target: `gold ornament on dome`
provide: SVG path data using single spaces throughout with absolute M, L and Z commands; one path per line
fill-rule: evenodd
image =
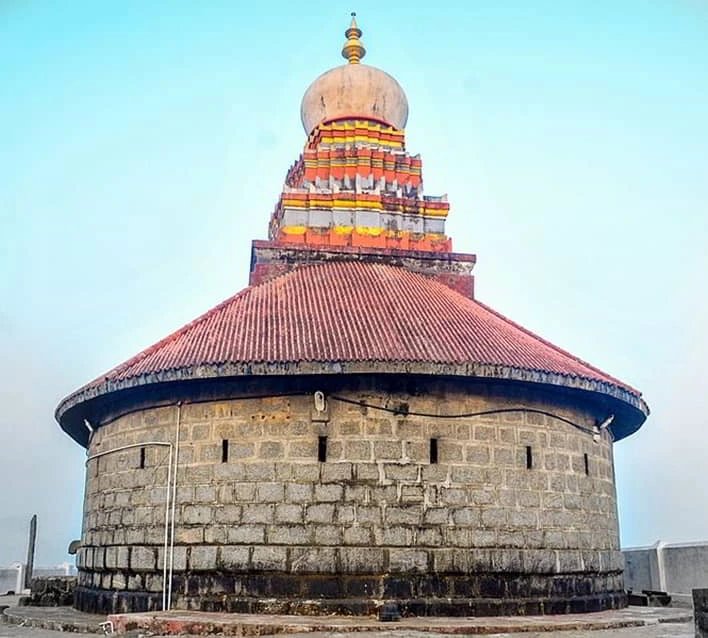
M 352 18 L 350 26 L 345 32 L 345 36 L 347 40 L 344 45 L 342 51 L 342 56 L 348 60 L 349 64 L 359 64 L 361 60 L 365 55 L 366 51 L 360 40 L 362 33 L 357 24 L 356 19 L 356 12 L 351 13 Z

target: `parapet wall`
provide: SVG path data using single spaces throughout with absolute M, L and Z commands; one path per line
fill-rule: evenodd
M 174 440 L 179 418 L 180 440 L 175 515 L 173 607 L 217 610 L 322 613 L 330 612 L 371 613 L 379 600 L 395 599 L 410 613 L 481 615 L 504 613 L 555 613 L 623 606 L 622 557 L 619 551 L 611 446 L 607 433 L 596 444 L 591 436 L 544 414 L 516 412 L 449 420 L 444 415 L 517 407 L 545 410 L 591 429 L 596 419 L 590 413 L 520 388 L 500 394 L 479 384 L 468 390 L 444 381 L 431 381 L 424 394 L 393 393 L 372 387 L 343 389 L 337 393 L 354 405 L 328 396 L 325 413 L 315 411 L 312 395 L 215 401 L 136 411 L 98 429 L 90 445 L 90 455 L 137 443 Z M 145 445 L 88 462 L 82 545 L 78 553 L 79 579 L 78 607 L 86 610 L 105 611 L 159 607 L 162 579 L 168 449 Z M 389 413 L 357 403 L 394 408 Z M 426 412 L 440 417 L 417 417 L 408 412 Z M 436 440 L 437 458 L 433 459 L 431 439 Z
M 12 592 L 19 594 L 25 590 L 25 583 L 26 565 L 18 562 L 9 567 L 0 567 L 0 596 Z M 54 567 L 34 567 L 32 574 L 33 578 L 39 577 L 62 576 L 76 576 L 76 568 L 68 563 L 65 563 Z
M 12 566 L 0 568 L 0 595 L 4 595 L 9 593 L 20 594 L 24 589 L 24 565 L 18 563 Z
M 685 543 L 669 544 L 660 541 L 650 547 L 627 548 L 623 550 L 625 562 L 625 580 L 627 589 L 635 591 L 649 590 L 691 595 L 693 589 L 708 588 L 708 542 Z

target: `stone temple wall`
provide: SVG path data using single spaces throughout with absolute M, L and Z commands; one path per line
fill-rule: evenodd
M 432 381 L 424 395 L 384 392 L 371 383 L 338 391 L 338 396 L 398 410 L 398 414 L 340 402 L 328 396 L 326 412 L 316 412 L 312 395 L 182 404 L 175 530 L 173 607 L 215 610 L 314 613 L 371 613 L 382 600 L 398 600 L 403 613 L 480 615 L 587 611 L 624 605 L 610 435 L 595 443 L 590 435 L 542 414 L 515 412 L 460 419 L 406 415 L 406 411 L 453 414 L 518 407 L 544 410 L 590 428 L 598 417 L 556 396 L 508 386 L 500 393 L 493 388 Z M 88 461 L 82 545 L 78 553 L 79 581 L 76 605 L 90 611 L 158 609 L 161 599 L 168 448 L 145 446 Z M 177 406 L 134 411 L 98 429 L 90 443 L 90 455 L 146 441 L 175 441 Z M 318 462 L 322 437 L 326 437 L 326 462 Z M 437 463 L 431 462 L 431 439 L 437 439 Z

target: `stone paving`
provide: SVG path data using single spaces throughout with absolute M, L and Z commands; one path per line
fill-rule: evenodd
M 694 638 L 693 623 L 669 623 L 629 628 L 594 631 L 574 631 L 570 633 L 563 631 L 538 633 L 534 632 L 524 634 L 524 638 Z M 6 624 L 0 624 L 0 638 L 60 638 L 63 632 Z M 377 638 L 431 638 L 431 634 L 426 632 L 390 630 L 377 633 Z M 302 633 L 290 634 L 288 638 L 347 638 L 352 635 L 339 632 L 332 633 L 315 632 L 317 633 Z M 489 638 L 500 638 L 510 634 L 496 634 Z M 275 634 L 270 634 L 261 638 L 272 638 Z
M 100 624 L 106 621 L 105 616 L 96 615 L 79 612 L 70 607 L 11 607 L 4 612 L 6 622 L 21 626 L 32 627 L 65 632 L 90 633 L 98 633 L 100 629 Z
M 567 631 L 537 632 L 523 633 L 524 638 L 694 638 L 693 623 L 671 623 L 619 629 L 601 630 L 576 630 L 571 633 Z M 431 633 L 419 631 L 394 631 L 384 631 L 376 634 L 377 638 L 431 638 Z M 351 634 L 338 632 L 332 633 L 315 632 L 290 634 L 287 638 L 350 638 Z M 489 638 L 511 637 L 517 634 L 491 634 Z M 469 637 L 477 634 L 458 634 L 461 638 L 465 636 Z M 274 634 L 261 637 L 264 638 L 273 638 Z
M 135 630 L 153 634 L 222 634 L 232 636 L 261 636 L 271 634 L 290 634 L 322 632 L 326 634 L 389 631 L 458 635 L 541 632 L 560 630 L 597 630 L 692 621 L 692 611 L 683 609 L 632 607 L 625 609 L 595 613 L 548 616 L 482 617 L 418 617 L 404 618 L 395 624 L 387 625 L 372 617 L 262 615 L 178 611 L 109 615 L 117 631 L 123 632 Z
M 194 635 L 217 634 L 235 636 L 282 636 L 316 638 L 344 638 L 354 633 L 364 632 L 387 638 L 429 638 L 433 635 L 452 634 L 459 636 L 479 635 L 506 636 L 522 632 L 525 638 L 636 638 L 688 638 L 694 636 L 692 609 L 631 607 L 623 610 L 589 614 L 525 617 L 467 618 L 405 618 L 396 623 L 380 623 L 375 618 L 357 617 L 324 617 L 229 614 L 178 611 L 143 614 L 126 614 L 111 616 L 117 632 L 127 632 L 131 635 Z M 107 619 L 103 616 L 83 613 L 68 607 L 17 607 L 18 597 L 0 596 L 0 607 L 7 607 L 0 623 L 0 638 L 50 638 L 61 632 L 103 633 L 99 625 Z

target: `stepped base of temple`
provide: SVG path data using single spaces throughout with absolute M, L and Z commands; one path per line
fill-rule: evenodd
M 627 604 L 627 596 L 623 590 L 599 591 L 600 586 L 621 577 L 585 574 L 548 576 L 513 574 L 437 575 L 418 576 L 362 575 L 296 575 L 284 574 L 226 574 L 193 575 L 176 578 L 173 587 L 173 608 L 198 611 L 262 614 L 328 615 L 376 615 L 384 603 L 394 603 L 402 616 L 501 616 L 582 613 L 624 608 Z M 75 607 L 81 611 L 100 614 L 158 611 L 162 609 L 162 592 L 118 591 L 81 587 L 75 593 Z

